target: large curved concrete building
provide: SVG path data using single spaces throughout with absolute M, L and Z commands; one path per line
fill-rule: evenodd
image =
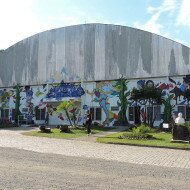
M 35 108 L 37 107 L 37 116 L 41 117 L 39 110 L 40 106 L 49 104 L 47 110 L 51 111 L 49 107 L 56 107 L 52 105 L 65 98 L 74 97 L 81 98 L 81 104 L 91 108 L 94 120 L 108 124 L 116 120 L 118 112 L 120 109 L 117 103 L 119 91 L 115 88 L 116 82 L 123 74 L 128 80 L 127 84 L 129 91 L 134 87 L 142 86 L 150 83 L 163 90 L 167 96 L 173 94 L 173 104 L 181 106 L 175 106 L 177 111 L 182 111 L 187 119 L 188 115 L 187 101 L 179 98 L 181 97 L 190 84 L 189 76 L 190 72 L 190 49 L 179 43 L 158 35 L 129 27 L 116 25 L 98 24 L 85 24 L 83 25 L 70 26 L 51 30 L 40 33 L 25 39 L 19 42 L 5 50 L 0 52 L 0 65 L 1 69 L 0 76 L 0 83 L 1 91 L 0 96 L 1 100 L 0 104 L 2 109 L 1 116 L 3 118 L 8 115 L 12 118 L 10 109 L 14 111 L 14 98 L 15 92 L 12 88 L 15 84 L 20 84 L 24 90 L 21 93 L 23 99 L 20 107 L 21 112 L 26 111 L 25 115 L 30 115 L 35 120 L 43 120 L 35 118 Z M 130 121 L 138 120 L 133 103 L 131 102 L 127 115 Z M 159 112 L 157 120 L 161 122 L 164 108 L 155 107 L 155 112 Z M 50 123 L 60 123 L 57 115 Z M 142 110 L 146 113 L 147 105 L 141 105 Z M 41 116 L 44 120 L 44 111 Z M 65 88 L 67 92 L 73 92 L 65 94 Z M 4 98 L 5 94 L 9 98 Z M 29 107 L 28 112 L 25 108 Z M 10 110 L 5 112 L 4 109 Z M 82 82 L 82 86 L 78 83 Z
M 6 71 L 0 73 L 0 86 L 11 86 L 18 82 L 24 85 L 29 85 L 43 84 L 51 78 L 55 78 L 58 83 L 60 79 L 70 82 L 74 82 L 82 80 L 86 81 L 109 80 L 118 79 L 121 74 L 130 79 L 134 78 L 155 77 L 168 76 L 185 75 L 190 74 L 190 52 L 189 48 L 181 44 L 165 38 L 161 36 L 140 30 L 123 26 L 100 24 L 85 24 L 60 28 L 47 31 L 37 34 L 21 41 L 10 47 L 0 54 L 0 64 L 1 70 Z M 59 74 L 61 70 L 66 72 L 71 76 L 68 78 Z

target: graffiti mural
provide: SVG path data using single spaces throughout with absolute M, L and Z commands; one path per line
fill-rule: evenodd
M 35 112 L 35 107 L 38 107 L 38 109 L 46 109 L 52 116 L 61 121 L 68 121 L 64 114 L 56 112 L 56 108 L 50 103 L 46 103 L 52 101 L 57 102 L 61 101 L 65 97 L 75 100 L 80 97 L 81 103 L 80 107 L 84 107 L 84 110 L 95 105 L 102 108 L 103 114 L 103 118 L 101 122 L 105 125 L 113 125 L 119 118 L 119 114 L 118 114 L 121 110 L 121 105 L 117 106 L 117 102 L 121 103 L 119 96 L 123 95 L 120 94 L 121 86 L 117 85 L 117 81 L 112 81 L 90 82 L 82 84 L 66 83 L 63 81 L 58 84 L 48 84 L 36 86 L 29 86 L 21 87 L 21 94 L 20 92 L 21 99 L 20 106 L 20 110 L 24 116 L 30 120 L 34 120 Z M 162 97 L 163 99 L 161 108 L 160 108 L 163 120 L 168 121 L 171 114 L 170 113 L 178 110 L 178 105 L 187 105 L 189 101 L 186 95 L 187 90 L 190 90 L 190 75 L 186 75 L 188 76 L 180 77 L 159 78 L 151 79 L 131 80 L 126 84 L 128 88 L 125 93 L 132 90 L 134 88 L 140 89 L 146 86 L 149 87 L 154 87 L 162 90 Z M 10 118 L 12 113 L 12 109 L 15 109 L 15 101 L 16 97 L 15 89 L 9 88 L 0 88 L 0 107 L 3 109 L 9 109 Z M 132 106 L 140 107 L 140 115 L 145 121 L 148 102 L 142 100 L 137 102 L 131 101 L 129 96 L 123 98 L 125 100 Z M 62 74 L 71 77 L 66 70 L 62 69 Z M 113 111 L 112 107 L 116 107 L 120 110 Z M 71 109 L 70 112 L 72 114 L 77 110 Z M 27 108 L 28 112 L 22 111 Z M 76 112 L 75 116 L 76 115 L 81 115 Z M 79 121 L 80 119 L 83 117 L 79 117 Z M 128 115 L 126 112 L 126 116 Z
M 63 66 L 61 69 L 61 71 L 55 71 L 54 74 L 52 74 L 50 78 L 45 82 L 48 84 L 59 83 L 63 80 L 72 81 L 81 81 L 81 78 L 79 76 L 71 74 L 68 70 L 69 69 L 67 69 Z
M 25 96 L 26 94 L 25 98 L 22 99 L 26 99 L 25 104 L 26 108 L 28 108 L 28 112 L 26 116 L 29 121 L 31 121 L 33 117 L 33 109 L 34 105 L 32 101 L 33 97 L 33 92 L 32 88 L 29 87 L 31 86 L 25 86 L 24 88 Z
M 0 100 L 1 108 L 9 108 L 9 104 L 11 97 L 14 99 L 15 99 L 15 92 L 12 90 L 2 89 L 4 90 L 0 90 Z
M 61 83 L 55 86 L 52 86 L 46 96 L 46 98 L 55 98 L 56 100 L 60 100 L 65 97 L 80 97 L 85 94 L 85 92 L 83 88 L 82 88 L 80 84 L 79 85 L 75 85 L 72 83 L 64 83 L 64 81 L 61 82 Z
M 66 79 L 70 81 L 79 81 L 80 79 L 80 77 L 79 76 L 70 74 L 66 68 L 64 67 L 62 67 L 61 72 L 61 74 L 63 79 Z
M 169 91 L 169 93 L 174 94 L 174 99 L 176 102 L 176 104 L 185 104 L 186 102 L 186 97 L 185 99 L 184 94 L 188 88 L 189 90 L 190 88 L 190 75 L 185 75 L 187 76 L 183 77 L 183 81 L 182 82 L 178 81 L 177 82 L 174 80 L 170 78 L 169 77 L 169 81 L 174 85 L 174 88 Z
M 39 90 L 41 89 L 38 87 L 36 92 L 35 95 L 37 97 L 38 97 L 44 94 L 44 92 Z
M 103 110 L 106 116 L 106 118 L 103 122 L 104 125 L 109 125 L 109 123 L 113 122 L 113 121 L 118 119 L 118 115 L 112 112 L 110 108 L 109 98 L 114 98 L 112 97 L 118 96 L 118 90 L 115 86 L 114 88 L 115 82 L 96 82 L 96 88 L 91 92 L 87 91 L 87 93 L 91 95 L 95 95 L 95 98 L 93 100 L 94 102 L 98 102 L 100 106 Z
M 157 87 L 156 88 L 162 89 L 162 94 L 163 98 L 164 96 L 169 97 L 167 96 L 172 95 L 173 99 L 174 101 L 175 99 L 175 104 L 185 104 L 186 102 L 186 98 L 185 100 L 184 94 L 188 88 L 189 90 L 190 88 L 190 75 L 186 75 L 183 79 L 182 81 L 178 79 L 179 80 L 172 79 L 170 76 L 168 82 L 158 82 L 157 84 L 153 84 Z
M 137 81 L 137 87 L 138 89 L 142 88 L 146 86 L 147 87 L 154 87 L 155 84 L 154 83 L 152 80 L 146 80 L 148 81 L 144 80 L 141 80 Z
M 146 86 L 153 86 L 157 88 L 162 90 L 162 96 L 163 114 L 163 118 L 162 118 L 165 122 L 169 122 L 171 118 L 172 113 L 176 111 L 177 107 L 176 105 L 184 105 L 188 104 L 188 97 L 184 94 L 187 94 L 187 90 L 190 90 L 190 75 L 186 75 L 185 77 L 181 78 L 173 78 L 169 77 L 168 80 L 169 81 L 161 82 L 158 80 L 153 81 L 151 80 L 141 80 L 137 81 L 137 89 L 139 89 Z M 146 115 L 146 110 L 144 106 L 146 105 L 146 102 L 137 102 L 139 103 L 137 104 L 141 106 L 141 110 L 144 116 Z M 132 102 L 131 106 L 135 106 L 135 104 L 136 103 Z
M 29 121 L 30 121 L 34 120 L 35 114 L 35 109 L 37 108 L 42 109 L 46 107 L 46 103 L 43 102 L 44 97 L 45 98 L 47 91 L 47 85 L 41 85 L 43 86 L 31 87 L 33 86 L 28 86 L 22 87 L 21 93 L 20 94 L 21 98 L 21 102 L 20 109 L 21 112 L 24 117 L 25 118 Z

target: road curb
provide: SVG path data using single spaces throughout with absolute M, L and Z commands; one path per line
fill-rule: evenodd
M 186 150 L 190 151 L 190 148 L 182 148 L 174 147 L 170 147 L 164 146 L 166 147 L 161 146 L 157 146 L 145 145 L 141 145 L 126 143 L 118 143 L 108 142 L 103 144 L 109 144 L 120 145 L 135 146 L 140 147 L 155 148 L 171 149 L 173 149 L 177 150 L 175 149 L 180 150 Z

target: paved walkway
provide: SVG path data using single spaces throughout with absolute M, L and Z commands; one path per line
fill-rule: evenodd
M 78 140 L 55 139 L 25 136 L 20 133 L 26 130 L 19 130 L 21 129 L 13 130 L 6 130 L 0 129 L 0 147 L 10 147 L 20 149 L 44 153 L 50 153 L 64 155 L 69 156 L 82 157 L 95 158 L 107 160 L 113 160 L 126 163 L 125 162 L 129 163 L 150 165 L 170 167 L 185 168 L 190 169 L 190 151 L 169 149 L 154 148 L 140 147 L 120 145 L 102 144 L 90 141 L 84 141 L 84 139 Z M 31 127 L 30 130 L 34 130 Z
M 116 133 L 122 131 L 124 131 L 126 128 L 127 127 L 119 126 L 118 127 L 112 130 L 108 131 L 104 131 L 96 134 L 92 134 L 85 136 L 75 139 L 74 140 L 82 141 L 91 142 L 96 142 L 96 138 L 98 137 L 102 137 L 108 135 L 112 135 L 110 134 Z

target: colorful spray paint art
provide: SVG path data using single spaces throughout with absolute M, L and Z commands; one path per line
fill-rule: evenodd
M 56 100 L 60 100 L 65 97 L 80 97 L 85 94 L 85 92 L 83 88 L 82 88 L 80 84 L 78 85 L 76 85 L 72 83 L 64 83 L 64 82 L 63 80 L 60 84 L 53 86 L 52 86 L 46 96 L 46 98 L 55 98 Z

